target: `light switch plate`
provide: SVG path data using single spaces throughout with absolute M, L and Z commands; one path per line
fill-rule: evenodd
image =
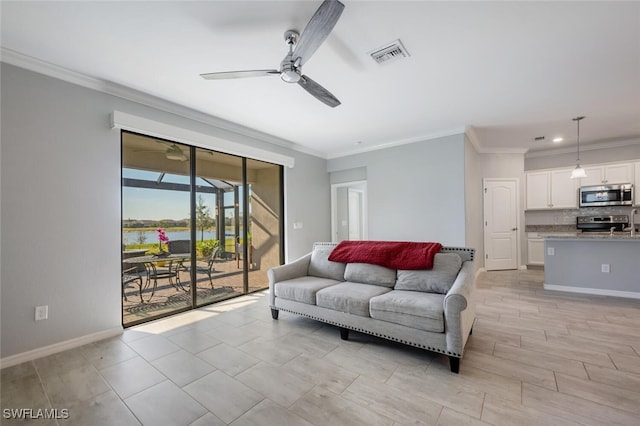
M 552 256 L 556 255 L 555 254 L 555 248 L 553 247 L 548 247 L 547 250 L 547 255 Z
M 602 264 L 601 267 L 601 272 L 604 273 L 610 273 L 610 264 Z

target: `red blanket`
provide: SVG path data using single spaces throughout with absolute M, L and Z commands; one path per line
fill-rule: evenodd
M 428 269 L 432 269 L 434 255 L 439 252 L 442 246 L 440 243 L 430 242 L 405 242 L 383 241 L 342 241 L 334 248 L 329 257 L 330 261 L 349 263 L 367 263 L 379 265 L 394 269 L 411 270 Z

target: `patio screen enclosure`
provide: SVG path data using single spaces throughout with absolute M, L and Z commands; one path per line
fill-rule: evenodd
M 182 311 L 267 288 L 266 270 L 283 262 L 283 166 L 129 132 L 122 130 L 122 215 L 123 325 L 129 326 Z

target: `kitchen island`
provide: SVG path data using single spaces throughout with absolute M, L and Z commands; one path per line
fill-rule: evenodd
M 628 232 L 621 232 L 612 234 L 606 233 L 578 233 L 574 236 L 545 236 L 545 278 L 544 289 L 640 299 L 640 235 L 631 237 Z

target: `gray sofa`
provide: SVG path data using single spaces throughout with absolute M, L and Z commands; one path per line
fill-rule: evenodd
M 290 263 L 270 269 L 268 273 L 270 290 L 269 301 L 273 319 L 277 319 L 280 310 L 301 315 L 339 327 L 342 339 L 347 340 L 350 329 L 443 354 L 449 357 L 451 372 L 458 373 L 460 360 L 475 319 L 475 269 L 473 265 L 474 249 L 442 247 L 441 251 L 435 255 L 433 270 L 396 270 L 373 264 L 332 262 L 327 259 L 337 243 L 315 243 L 312 252 Z

